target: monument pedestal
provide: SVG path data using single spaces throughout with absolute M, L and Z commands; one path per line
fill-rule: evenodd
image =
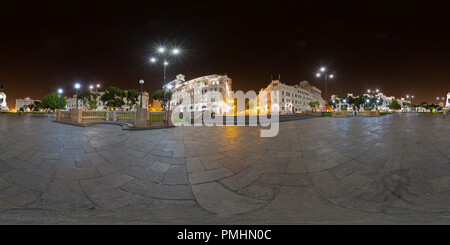
M 2 106 L 0 110 L 0 112 L 9 112 L 10 111 L 8 107 L 6 106 Z

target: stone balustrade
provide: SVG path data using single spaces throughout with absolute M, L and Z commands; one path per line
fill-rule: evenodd
M 130 125 L 137 128 L 152 127 L 164 126 L 168 126 L 172 125 L 170 118 L 171 112 L 150 112 L 145 109 L 138 109 L 135 111 L 97 111 L 77 109 L 72 109 L 68 111 L 64 111 L 58 110 L 56 113 L 56 121 L 82 125 L 94 123 L 100 123 L 105 122 L 110 123 L 125 124 Z
M 380 111 L 378 110 L 374 111 L 363 111 L 358 113 L 359 116 L 366 117 L 379 117 L 380 115 Z
M 347 117 L 347 111 L 332 111 L 332 117 L 342 118 L 343 117 Z

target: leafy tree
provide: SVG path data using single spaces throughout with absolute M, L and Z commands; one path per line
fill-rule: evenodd
M 116 87 L 109 87 L 105 92 L 100 98 L 100 99 L 104 104 L 106 106 L 110 108 L 119 108 L 125 105 L 124 99 L 126 96 L 126 92 L 123 90 Z
M 63 96 L 60 97 L 60 96 L 61 95 L 56 92 L 52 92 L 52 93 L 45 95 L 42 101 L 42 108 L 45 108 L 54 110 L 58 108 L 59 108 L 61 109 L 65 107 L 66 103 L 66 98 Z M 40 109 L 36 109 L 36 102 L 33 104 L 35 104 L 33 109 L 34 111 L 38 111 Z M 61 108 L 60 108 L 60 104 L 61 104 Z
M 166 102 L 171 100 L 172 96 L 172 93 L 169 91 L 165 91 L 164 89 L 160 89 L 160 90 L 155 91 L 152 96 L 153 99 L 162 101 L 163 105 L 164 108 L 166 103 Z
M 95 110 L 98 108 L 97 103 L 96 101 L 93 101 L 89 102 L 89 107 L 90 109 Z
M 319 106 L 319 101 L 311 101 L 310 103 L 309 101 L 309 106 L 313 109 L 314 109 Z
M 134 89 L 131 89 L 126 92 L 126 94 L 127 102 L 131 109 L 131 107 L 133 107 L 139 99 L 140 93 L 138 90 Z
M 389 109 L 394 110 L 399 110 L 401 109 L 401 105 L 399 104 L 397 100 L 393 99 L 389 105 L 388 106 Z
M 363 106 L 365 102 L 365 101 L 363 97 L 358 97 L 354 99 L 353 103 L 354 109 L 360 109 L 362 104 Z
M 97 99 L 99 95 L 100 94 L 90 91 L 92 90 L 87 89 L 78 94 L 78 99 L 83 101 L 84 106 L 85 105 L 89 105 L 89 108 L 92 109 L 96 109 L 97 107 Z

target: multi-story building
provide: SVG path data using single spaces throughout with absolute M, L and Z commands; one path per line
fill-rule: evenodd
M 282 113 L 292 113 L 307 110 L 311 110 L 310 102 L 319 102 L 318 110 L 325 110 L 325 100 L 321 96 L 321 90 L 316 87 L 311 85 L 308 81 L 302 81 L 298 84 L 292 86 L 280 82 L 280 80 L 272 80 L 270 84 L 265 88 L 260 90 L 266 92 L 267 96 L 258 95 L 258 110 L 264 112 L 268 112 L 270 108 L 275 108 Z M 271 92 L 279 92 L 279 98 L 271 98 Z M 256 104 L 254 101 L 250 104 Z
M 23 106 L 32 104 L 36 101 L 41 101 L 39 100 L 34 100 L 28 97 L 27 97 L 23 99 L 16 99 L 16 103 L 15 107 L 17 111 L 18 110 L 23 107 Z
M 73 97 L 66 97 L 66 109 L 75 109 L 76 107 L 76 95 L 71 96 Z M 106 108 L 102 101 L 101 102 L 100 97 L 106 92 L 97 92 L 98 94 L 96 101 L 97 105 L 97 109 L 95 110 L 106 110 Z M 149 102 L 149 97 L 150 99 L 148 92 L 143 92 L 142 97 L 142 102 L 143 100 L 142 107 L 144 108 L 148 108 Z M 136 108 L 130 108 L 130 107 L 126 98 L 124 98 L 125 105 L 120 108 L 123 110 L 133 110 Z M 79 99 L 78 102 L 78 107 L 83 109 L 87 109 L 90 105 L 84 105 L 83 101 Z M 136 105 L 140 105 L 140 97 L 139 95 Z
M 403 103 L 411 103 L 411 101 L 404 98 L 403 97 L 399 99 L 394 96 L 387 96 L 380 92 L 379 93 L 373 94 L 367 94 L 365 93 L 361 96 L 364 97 L 373 98 L 377 98 L 381 99 L 382 103 L 382 104 L 378 106 L 378 109 L 385 110 L 389 110 L 389 109 L 388 105 L 392 103 L 393 100 L 397 100 L 397 101 L 402 107 L 403 109 Z M 353 93 L 348 93 L 347 96 L 348 97 L 358 98 L 360 96 L 353 96 Z M 339 97 L 337 95 L 332 95 L 330 100 L 334 100 Z M 340 108 L 340 105 L 346 105 L 341 100 L 338 105 L 338 108 Z M 410 110 L 410 107 L 404 107 L 404 110 Z M 352 110 L 351 106 L 347 109 Z
M 167 89 L 171 89 L 172 93 L 172 98 L 170 102 L 170 109 L 172 110 L 175 106 L 183 104 L 183 105 L 189 105 L 179 111 L 201 111 L 208 110 L 218 114 L 222 114 L 229 111 L 230 107 L 228 103 L 231 95 L 232 81 L 227 75 L 210 75 L 197 78 L 187 81 L 185 81 L 184 75 L 179 74 L 176 79 L 170 82 L 166 86 Z M 221 96 L 216 96 L 219 92 Z M 212 93 L 207 92 L 216 92 L 216 94 Z

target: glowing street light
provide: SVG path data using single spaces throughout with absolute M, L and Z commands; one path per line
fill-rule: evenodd
M 175 49 L 171 52 L 176 55 L 179 54 L 179 49 Z
M 323 75 L 320 73 L 324 73 L 325 85 L 325 95 L 326 93 L 325 97 L 326 99 L 328 98 L 327 93 L 327 84 L 328 78 L 332 79 L 334 78 L 334 74 L 330 74 L 327 72 L 327 68 L 323 66 L 319 68 L 319 72 L 316 73 L 316 77 L 320 77 Z
M 78 83 L 77 82 L 74 86 L 76 90 L 76 109 L 78 109 L 78 89 L 82 86 Z
M 156 58 L 152 57 L 151 59 L 150 57 L 150 62 L 155 63 L 157 61 Z
M 89 86 L 90 90 L 93 90 L 94 86 L 92 85 Z
M 140 108 L 142 108 L 143 93 L 143 88 L 144 80 L 141 79 L 139 82 L 141 87 L 141 93 L 140 98 L 141 96 L 140 101 Z
M 164 47 L 160 47 L 158 50 L 159 53 L 164 53 L 165 52 L 165 48 Z
M 59 109 L 61 109 L 61 98 L 63 91 L 62 89 L 58 89 L 59 96 L 60 98 Z

